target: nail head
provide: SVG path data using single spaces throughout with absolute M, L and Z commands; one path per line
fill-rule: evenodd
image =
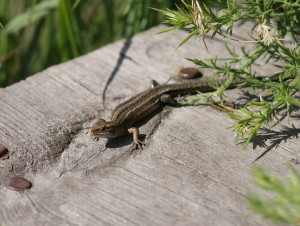
M 7 185 L 7 187 L 13 190 L 19 191 L 23 191 L 22 190 L 31 188 L 32 184 L 31 182 L 26 179 L 22 177 L 16 176 L 17 177 L 12 177 L 8 180 Z

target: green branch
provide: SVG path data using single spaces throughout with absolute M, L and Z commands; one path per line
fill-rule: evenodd
M 166 15 L 165 22 L 172 26 L 162 32 L 184 28 L 188 30 L 190 34 L 179 44 L 181 45 L 194 36 L 204 39 L 208 32 L 212 31 L 212 37 L 218 34 L 225 38 L 230 38 L 235 23 L 247 19 L 253 20 L 253 33 L 248 37 L 253 40 L 254 46 L 251 50 L 247 50 L 246 46 L 242 46 L 239 53 L 225 44 L 229 57 L 223 58 L 216 57 L 209 59 L 188 59 L 201 68 L 213 69 L 212 79 L 215 81 L 225 81 L 223 85 L 215 86 L 216 90 L 213 94 L 206 94 L 189 101 L 191 103 L 210 99 L 216 96 L 222 97 L 225 90 L 237 79 L 243 79 L 245 82 L 240 87 L 248 86 L 261 89 L 260 101 L 249 100 L 243 108 L 234 110 L 228 115 L 237 122 L 232 128 L 236 134 L 237 139 L 245 140 L 245 148 L 253 138 L 259 131 L 262 126 L 276 122 L 278 111 L 286 108 L 286 116 L 289 117 L 290 113 L 293 108 L 299 107 L 299 88 L 293 84 L 299 84 L 296 79 L 299 73 L 300 57 L 300 50 L 299 43 L 294 41 L 292 45 L 287 46 L 284 40 L 290 33 L 292 40 L 300 40 L 299 33 L 300 29 L 300 6 L 299 1 L 289 2 L 284 0 L 252 1 L 235 1 L 221 0 L 216 2 L 191 0 L 192 1 L 183 1 L 184 5 L 176 10 L 158 10 Z M 261 62 L 264 55 L 268 56 L 264 63 L 268 64 L 270 59 L 280 60 L 286 63 L 278 65 L 282 70 L 275 82 L 273 74 L 268 75 L 271 79 L 262 80 L 256 77 L 251 68 L 258 60 Z M 271 95 L 273 98 L 264 98 Z
M 276 223 L 283 223 L 296 225 L 300 225 L 300 195 L 299 197 L 300 189 L 300 175 L 294 168 L 290 166 L 289 169 L 290 178 L 289 181 L 283 181 L 278 178 L 274 176 L 269 172 L 262 168 L 258 167 L 253 167 L 253 173 L 255 177 L 255 181 L 258 186 L 266 190 L 271 192 L 276 193 L 276 197 L 272 199 L 266 198 L 263 196 L 257 194 L 248 196 L 247 199 L 252 209 L 258 213 L 262 216 L 271 220 Z

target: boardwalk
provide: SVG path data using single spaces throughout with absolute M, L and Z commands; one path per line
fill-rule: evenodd
M 122 137 L 106 145 L 106 139 L 92 140 L 83 128 L 88 127 L 99 117 L 109 118 L 112 109 L 119 103 L 135 94 L 148 88 L 151 78 L 163 84 L 174 76 L 178 68 L 193 65 L 185 57 L 194 57 L 225 56 L 226 52 L 221 39 L 206 40 L 210 52 L 206 51 L 202 43 L 195 39 L 178 49 L 175 48 L 186 35 L 186 31 L 181 31 L 159 35 L 153 35 L 165 27 L 158 26 L 127 40 L 119 41 L 71 61 L 51 67 L 25 80 L 4 89 L 0 89 L 0 143 L 4 144 L 10 151 L 9 159 L 0 160 L 0 226 L 31 225 L 227 225 L 268 225 L 269 223 L 257 217 L 249 208 L 245 200 L 246 195 L 258 190 L 252 181 L 251 168 L 255 159 L 259 158 L 257 164 L 267 167 L 278 176 L 287 177 L 287 163 L 292 158 L 298 159 L 300 142 L 295 136 L 299 134 L 299 120 L 292 118 L 286 128 L 279 125 L 271 129 L 266 135 L 274 135 L 272 140 L 266 142 L 260 137 L 244 151 L 241 144 L 235 144 L 234 135 L 230 128 L 234 122 L 223 113 L 209 106 L 199 106 L 175 108 L 167 107 L 160 113 L 151 118 L 140 127 L 141 134 L 145 137 L 146 147 L 142 150 L 132 151 L 130 137 Z M 33 188 L 20 193 L 10 190 L 4 186 L 8 178 L 16 175 L 23 176 L 33 182 Z M 257 74 L 265 75 L 278 70 L 274 67 L 257 67 Z M 246 93 L 234 90 L 227 92 L 235 96 Z M 209 76 L 210 71 L 202 70 L 204 76 Z M 239 42 L 228 41 L 238 48 Z M 237 34 L 245 34 L 242 26 Z

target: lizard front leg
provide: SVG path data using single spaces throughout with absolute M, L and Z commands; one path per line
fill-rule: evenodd
M 143 149 L 142 146 L 143 145 L 145 144 L 143 142 L 139 140 L 139 132 L 138 128 L 134 127 L 130 127 L 132 128 L 128 128 L 129 135 L 130 134 L 131 134 L 133 138 L 133 144 L 135 149 L 141 148 L 142 149 Z

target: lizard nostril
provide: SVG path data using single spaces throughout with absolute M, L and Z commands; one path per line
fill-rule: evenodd
M 91 128 L 89 131 L 89 134 L 93 135 L 94 133 L 95 135 L 98 131 L 98 129 Z

